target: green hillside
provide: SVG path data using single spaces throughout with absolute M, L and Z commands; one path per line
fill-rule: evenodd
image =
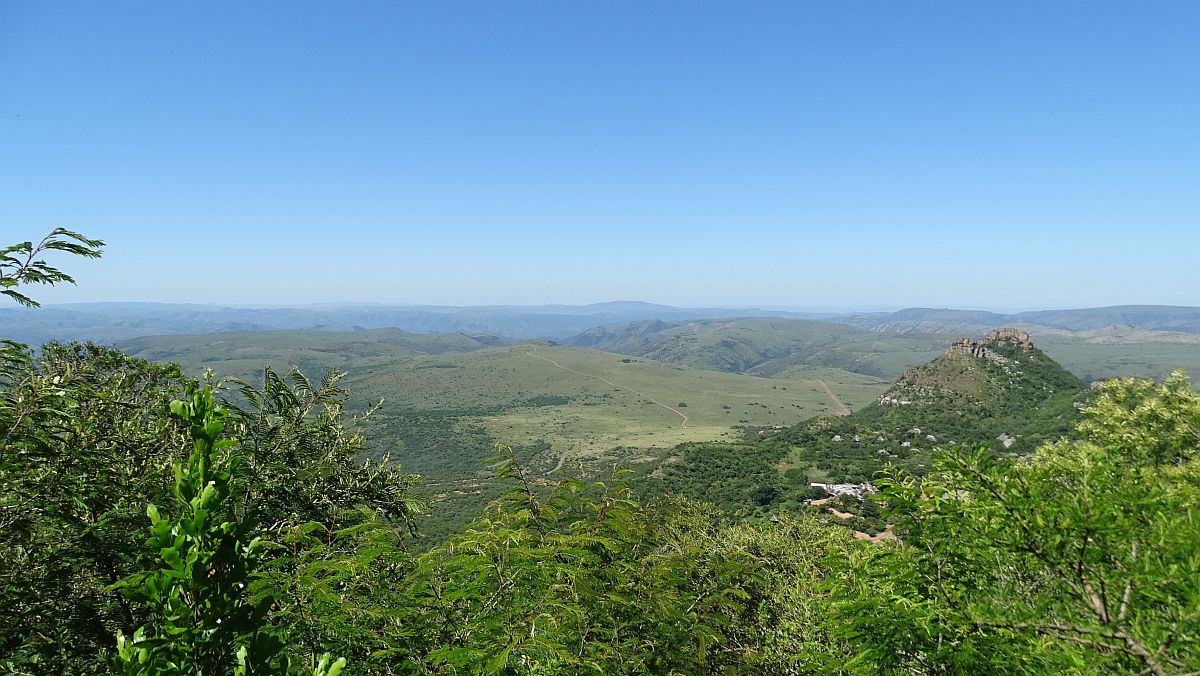
M 501 340 L 492 336 L 460 333 L 418 334 L 392 328 L 355 331 L 332 331 L 298 330 L 225 332 L 201 334 L 151 336 L 123 341 L 116 346 L 127 354 L 154 361 L 178 362 L 187 372 L 196 373 L 210 367 L 220 376 L 255 378 L 268 365 L 281 372 L 293 365 L 314 376 L 334 369 L 351 373 L 421 354 L 462 353 L 502 344 Z
M 472 353 L 415 358 L 351 378 L 351 390 L 361 399 L 385 398 L 386 410 L 459 412 L 472 418 L 497 438 L 519 444 L 543 441 L 572 454 L 598 454 L 618 446 L 665 447 L 688 441 L 713 440 L 730 435 L 732 426 L 788 426 L 804 418 L 840 411 L 839 401 L 852 409 L 868 404 L 887 386 L 879 379 L 834 369 L 793 369 L 775 379 L 681 367 L 593 350 L 561 346 L 543 342 L 526 342 Z
M 1081 381 L 1028 341 L 1026 335 L 1001 332 L 994 331 L 982 340 L 957 342 L 946 353 L 929 363 L 908 371 L 875 403 L 841 420 L 822 418 L 796 427 L 781 437 L 793 446 L 788 462 L 797 467 L 806 466 L 811 480 L 866 481 L 885 464 L 898 464 L 918 473 L 924 468 L 933 448 L 986 441 L 997 451 L 1025 456 L 1042 442 L 1065 434 L 1077 416 L 1073 401 L 1085 390 Z
M 684 445 L 660 461 L 643 467 L 646 489 L 652 494 L 662 491 L 681 493 L 741 510 L 765 508 L 773 504 L 798 509 L 805 498 L 815 497 L 809 483 L 854 483 L 871 481 L 878 471 L 893 465 L 923 474 L 934 449 L 985 441 L 998 453 L 1027 456 L 1040 443 L 1066 434 L 1078 416 L 1074 402 L 1087 390 L 1081 381 L 1016 332 L 994 332 L 982 340 L 958 342 L 938 358 L 908 371 L 874 402 L 844 417 L 824 416 L 800 423 L 757 443 Z
M 928 360 L 940 353 L 948 342 L 946 337 L 883 334 L 829 322 L 758 317 L 731 319 L 710 319 L 671 323 L 655 321 L 597 327 L 567 340 L 571 344 L 712 370 L 772 375 L 796 365 L 832 367 L 888 379 L 894 378 L 908 368 Z

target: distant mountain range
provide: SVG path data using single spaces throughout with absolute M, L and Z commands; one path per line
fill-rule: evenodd
M 592 336 L 597 341 L 613 341 L 614 325 L 646 322 L 627 331 L 659 332 L 658 323 L 753 317 L 819 320 L 877 332 L 949 335 L 976 335 L 1001 326 L 1024 325 L 1074 331 L 1131 326 L 1149 330 L 1200 333 L 1200 307 L 1146 306 L 1121 306 L 1068 310 L 1047 310 L 1005 314 L 973 310 L 912 308 L 891 312 L 855 313 L 808 312 L 755 308 L 685 308 L 632 301 L 619 301 L 594 304 L 529 306 L 319 305 L 296 307 L 241 307 L 210 305 L 142 303 L 93 303 L 57 305 L 36 309 L 12 307 L 0 308 L 0 337 L 36 345 L 49 340 L 88 340 L 104 344 L 145 336 L 290 329 L 323 330 L 349 330 L 396 328 L 415 333 L 452 333 L 485 334 L 513 340 L 532 338 L 559 340 L 571 338 L 574 344 L 584 345 L 592 328 L 607 327 Z
M 487 334 L 515 340 L 531 338 L 562 339 L 598 325 L 654 319 L 669 321 L 714 317 L 775 316 L 797 318 L 822 318 L 828 313 L 802 313 L 750 308 L 681 308 L 631 301 L 619 301 L 576 306 L 560 305 L 532 306 L 467 306 L 345 305 L 295 307 L 238 307 L 182 304 L 133 303 L 96 303 L 57 305 L 34 309 L 12 307 L 0 309 L 0 337 L 36 345 L 52 340 L 90 340 L 104 345 L 141 336 L 291 329 L 332 330 L 357 330 L 379 328 L 396 328 L 415 333 L 454 333 Z

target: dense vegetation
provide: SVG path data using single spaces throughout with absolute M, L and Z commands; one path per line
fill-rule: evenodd
M 295 371 L 227 385 L 185 377 L 177 366 L 157 364 L 90 344 L 46 345 L 37 352 L 8 342 L 0 352 L 0 666 L 15 673 L 680 673 L 1194 673 L 1200 663 L 1200 536 L 1200 399 L 1181 373 L 1160 383 L 1130 379 L 1101 383 L 1066 429 L 1072 440 L 1042 443 L 1028 459 L 1008 457 L 982 445 L 932 452 L 922 475 L 893 466 L 878 502 L 898 539 L 865 543 L 820 515 L 779 510 L 761 519 L 673 496 L 669 489 L 639 500 L 622 471 L 599 479 L 532 473 L 502 444 L 490 461 L 501 494 L 473 522 L 421 554 L 409 550 L 414 515 L 431 507 L 413 495 L 418 479 L 391 463 L 366 462 L 362 419 L 374 411 L 350 415 L 337 374 L 315 383 Z M 792 449 L 787 435 L 737 444 L 681 448 L 711 478 L 713 501 L 745 487 L 760 506 L 773 503 L 771 475 L 755 457 L 786 458 Z M 22 283 L 20 259 L 0 277 Z

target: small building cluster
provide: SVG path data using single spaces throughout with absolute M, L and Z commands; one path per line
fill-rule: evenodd
M 866 495 L 877 493 L 878 489 L 869 483 L 853 484 L 849 483 L 841 484 L 810 483 L 811 487 L 823 489 L 828 495 L 836 497 L 846 496 L 850 496 L 861 499 Z

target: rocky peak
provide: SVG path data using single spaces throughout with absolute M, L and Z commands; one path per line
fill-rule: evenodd
M 1032 350 L 1033 346 L 1028 333 L 1011 328 L 1003 328 L 990 331 L 983 339 L 979 340 L 963 337 L 956 338 L 947 352 L 951 354 L 957 353 L 968 354 L 974 357 L 1000 363 L 1007 363 L 1008 359 L 996 353 L 991 347 L 1003 343 L 1017 346 L 1027 352 Z

